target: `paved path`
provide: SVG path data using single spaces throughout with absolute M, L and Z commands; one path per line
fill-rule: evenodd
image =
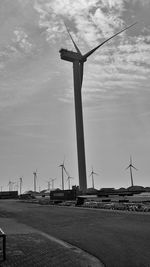
M 0 217 L 0 225 L 1 227 L 7 235 L 7 241 L 6 260 L 4 263 L 1 258 L 0 266 L 7 267 L 25 267 L 27 266 L 38 267 L 42 266 L 47 267 L 47 266 L 52 267 L 102 267 L 103 265 L 94 257 L 86 253 L 78 248 L 42 232 L 35 229 L 24 224 L 20 223 L 13 219 L 4 217 Z

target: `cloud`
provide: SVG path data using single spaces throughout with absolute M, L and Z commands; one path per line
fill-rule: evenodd
M 70 0 L 60 0 L 42 1 L 37 0 L 34 6 L 35 10 L 39 13 L 40 17 L 39 26 L 45 28 L 47 33 L 47 40 L 57 39 L 60 38 L 60 33 L 62 36 L 62 32 L 66 31 L 62 22 L 64 20 L 74 27 L 77 35 L 85 41 L 92 45 L 95 41 L 104 36 L 106 37 L 114 32 L 114 30 L 120 26 L 123 22 L 120 16 L 123 10 L 124 6 L 124 1 L 122 0 L 118 2 L 114 0 L 101 1 L 97 0 L 88 0 L 90 1 L 82 0 L 83 1 L 78 0 L 74 2 Z
M 23 52 L 28 53 L 32 50 L 32 44 L 30 43 L 28 35 L 20 28 L 18 28 L 14 30 L 14 39 L 13 37 L 14 46 L 15 46 L 23 51 Z
M 13 105 L 17 105 L 27 100 L 28 98 L 44 89 L 50 82 L 51 78 L 54 74 L 54 69 L 55 63 L 52 63 L 54 59 L 53 55 L 47 57 L 48 53 L 50 55 L 51 49 L 50 45 L 46 41 L 38 24 L 39 17 L 33 7 L 34 1 L 23 1 L 15 0 L 13 1 L 7 0 L 0 3 L 0 19 L 1 25 L 0 32 L 1 36 L 0 45 L 0 76 L 1 80 L 0 97 L 0 108 L 4 108 Z
M 136 0 L 131 2 L 127 0 L 79 0 L 75 1 L 69 0 L 41 0 L 29 1 L 17 0 L 13 1 L 7 0 L 4 4 L 0 4 L 1 9 L 0 18 L 4 22 L 0 32 L 4 40 L 0 42 L 0 73 L 2 73 L 2 80 L 3 88 L 0 93 L 3 97 L 3 106 L 13 98 L 15 103 L 26 95 L 31 95 L 39 91 L 44 82 L 49 76 L 49 71 L 53 69 L 53 63 L 45 58 L 47 53 L 53 54 L 53 43 L 59 48 L 61 44 L 65 45 L 68 49 L 74 49 L 71 41 L 64 26 L 63 19 L 68 26 L 73 37 L 83 52 L 86 52 L 105 39 L 115 33 L 127 24 L 129 16 L 126 18 L 127 5 L 132 8 L 132 15 L 135 15 L 133 7 L 138 3 L 142 6 L 149 4 L 146 0 L 141 3 Z M 83 87 L 84 97 L 91 102 L 94 93 L 99 97 L 103 95 L 109 97 L 107 93 L 111 89 L 115 91 L 116 98 L 118 97 L 117 90 L 126 91 L 134 88 L 140 88 L 144 82 L 144 89 L 147 90 L 146 83 L 150 80 L 149 57 L 150 30 L 145 24 L 142 31 L 136 33 L 133 28 L 120 35 L 109 42 L 89 58 L 86 64 Z M 72 77 L 68 77 L 67 86 L 65 90 L 65 97 L 67 102 L 72 101 L 73 93 L 70 89 L 72 86 Z M 6 70 L 8 74 L 8 83 L 10 74 L 11 88 L 10 84 L 3 82 L 6 77 Z M 19 74 L 22 80 L 18 80 L 14 76 L 17 72 L 19 70 Z M 36 61 L 41 60 L 41 56 L 43 56 L 41 65 L 37 65 Z M 68 76 L 68 66 L 64 70 Z M 64 99 L 61 94 L 58 99 Z M 60 67 L 56 67 L 57 72 Z M 44 74 L 42 66 L 44 66 Z M 19 69 L 22 68 L 22 73 Z M 31 66 L 36 69 L 33 70 Z M 16 71 L 12 69 L 15 67 Z M 21 85 L 21 92 L 19 88 Z

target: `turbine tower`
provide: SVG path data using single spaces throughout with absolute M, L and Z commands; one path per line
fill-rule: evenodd
M 92 188 L 94 188 L 94 175 L 98 175 L 98 174 L 94 172 L 93 168 L 92 166 L 92 170 L 90 174 L 90 175 L 92 178 Z
M 131 183 L 132 188 L 134 185 L 133 180 L 132 169 L 133 167 L 136 171 L 137 170 L 132 164 L 132 157 L 130 155 L 130 163 L 128 167 L 126 169 L 130 168 L 130 171 Z
M 118 32 L 109 38 L 104 41 L 93 49 L 86 53 L 86 54 L 82 55 L 79 49 L 73 39 L 68 29 L 67 30 L 70 37 L 75 48 L 76 52 L 70 51 L 66 49 L 60 49 L 60 56 L 62 60 L 65 60 L 73 63 L 74 88 L 75 113 L 76 123 L 76 127 L 77 149 L 78 161 L 79 183 L 79 187 L 81 191 L 86 192 L 87 188 L 86 169 L 85 153 L 84 136 L 83 118 L 82 103 L 82 96 L 81 92 L 83 76 L 83 70 L 84 64 L 89 56 L 94 53 L 97 49 L 113 38 L 117 35 L 128 29 L 134 25 L 135 23 Z
M 35 172 L 33 172 L 34 178 L 34 192 L 36 192 L 36 188 L 37 176 L 37 168 Z

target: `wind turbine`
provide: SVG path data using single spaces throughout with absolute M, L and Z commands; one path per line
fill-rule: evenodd
M 70 180 L 73 179 L 75 179 L 69 175 L 68 171 L 66 171 L 68 184 L 68 188 L 70 191 L 71 187 L 71 183 Z
M 52 189 L 54 189 L 54 182 L 56 179 L 57 178 L 53 178 L 52 180 L 51 178 L 52 185 Z
M 20 196 L 22 194 L 22 190 L 23 178 L 21 177 L 19 178 L 20 186 Z
M 66 169 L 64 165 L 64 160 L 63 163 L 58 166 L 61 167 L 62 171 L 62 190 L 64 190 L 64 170 L 67 175 L 67 173 Z
M 94 171 L 92 166 L 92 170 L 90 174 L 90 175 L 92 178 L 92 188 L 94 188 L 94 175 L 99 175 L 95 172 Z
M 47 184 L 47 190 L 51 191 L 50 190 L 50 188 L 51 184 L 50 179 L 48 180 L 44 180 Z
M 51 183 L 50 181 L 51 180 L 47 181 L 48 189 L 48 191 L 50 191 L 50 187 Z
M 130 163 L 128 167 L 126 169 L 130 168 L 130 171 L 131 183 L 132 188 L 134 186 L 133 181 L 132 169 L 133 167 L 136 171 L 137 170 L 132 164 L 132 157 L 130 155 Z
M 76 52 L 70 51 L 66 49 L 60 49 L 60 56 L 62 60 L 65 60 L 73 63 L 74 88 L 75 111 L 76 123 L 76 128 L 77 148 L 78 162 L 79 182 L 79 186 L 81 191 L 86 192 L 87 188 L 86 169 L 85 153 L 84 138 L 83 116 L 82 105 L 82 96 L 81 92 L 83 77 L 83 72 L 84 64 L 89 56 L 93 54 L 97 49 L 116 36 L 136 24 L 136 23 L 133 24 L 123 29 L 104 41 L 100 44 L 82 56 L 81 52 L 72 37 L 68 29 L 67 30 L 73 44 L 75 48 Z
M 18 186 L 18 181 L 13 183 L 16 184 L 14 186 L 14 190 L 17 191 L 18 191 L 19 185 Z
M 71 188 L 71 181 L 70 180 L 75 178 L 72 178 L 74 177 L 68 176 L 67 180 L 68 178 L 68 185 L 69 191 Z
M 34 180 L 34 192 L 36 192 L 36 188 L 37 176 L 37 168 L 35 172 L 33 172 Z
M 10 179 L 8 183 L 9 189 L 10 192 L 11 190 L 11 183 Z
M 13 184 L 15 183 L 9 180 L 8 184 L 9 188 L 9 191 L 13 191 Z

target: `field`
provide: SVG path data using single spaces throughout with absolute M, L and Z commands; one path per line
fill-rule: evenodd
M 122 212 L 117 211 L 89 209 L 73 207 L 44 206 L 36 204 L 26 203 L 20 202 L 16 200 L 0 200 L 0 216 L 4 216 L 14 218 L 20 222 L 24 223 L 51 235 L 66 241 L 83 249 L 96 256 L 104 263 L 106 267 L 149 267 L 150 265 L 149 249 L 150 241 L 150 233 L 149 229 L 150 225 L 150 213 L 144 213 Z

